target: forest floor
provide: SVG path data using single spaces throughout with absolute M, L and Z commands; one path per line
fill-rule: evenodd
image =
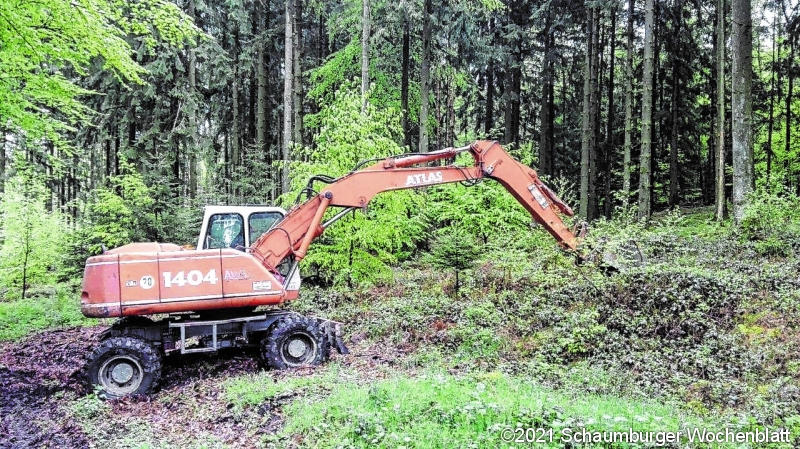
M 649 264 L 610 275 L 590 266 L 579 266 L 556 250 L 491 252 L 462 277 L 462 285 L 456 290 L 453 273 L 436 270 L 420 261 L 396 267 L 392 281 L 364 288 L 306 288 L 290 308 L 301 313 L 324 316 L 344 323 L 351 355 L 335 355 L 325 365 L 283 372 L 261 369 L 256 351 L 233 349 L 214 355 L 166 355 L 161 388 L 149 397 L 104 401 L 85 388 L 80 369 L 104 326 L 79 326 L 35 331 L 0 342 L 0 447 L 109 447 L 132 448 L 214 447 L 515 447 L 520 445 L 501 441 L 502 430 L 509 427 L 541 429 L 540 442 L 522 446 L 576 447 L 562 442 L 570 430 L 661 432 L 702 428 L 748 432 L 789 429 L 793 438 L 800 437 L 800 250 L 799 239 L 751 241 L 713 223 L 708 214 L 664 219 L 664 223 L 645 229 L 615 229 L 617 239 L 636 238 L 645 252 Z M 684 432 L 681 442 L 665 447 L 721 447 L 689 441 Z M 0 313 L 0 325 L 21 327 L 24 322 Z M 599 235 L 613 234 L 601 224 L 594 226 Z M 769 447 L 793 447 L 792 443 L 776 443 Z
M 199 354 L 182 355 L 173 352 L 165 358 L 163 379 L 158 392 L 152 396 L 107 401 L 97 398 L 87 389 L 82 370 L 86 356 L 97 343 L 104 326 L 66 328 L 39 332 L 16 342 L 0 343 L 0 414 L 0 448 L 164 447 L 258 447 L 283 427 L 285 421 L 282 406 L 313 384 L 331 380 L 331 373 L 346 369 L 351 373 L 351 379 L 363 384 L 387 378 L 386 370 L 376 370 L 377 366 L 391 367 L 395 357 L 383 349 L 354 345 L 355 353 L 347 356 L 333 355 L 328 367 L 311 367 L 286 372 L 261 370 L 257 350 L 238 348 L 222 350 L 217 355 Z M 274 395 L 268 391 L 250 391 L 259 397 L 257 407 L 245 410 L 241 406 L 253 403 L 253 398 L 228 394 L 229 390 L 248 386 L 252 379 L 257 379 L 256 390 L 272 384 L 285 386 L 285 390 Z

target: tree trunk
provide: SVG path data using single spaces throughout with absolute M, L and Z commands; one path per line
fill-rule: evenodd
M 441 77 L 435 81 L 434 120 L 435 118 L 434 148 L 438 149 L 442 147 L 442 138 L 441 134 L 444 122 L 442 118 L 442 112 L 443 102 L 441 98 L 441 84 L 442 82 Z
M 292 12 L 292 106 L 294 145 L 303 145 L 303 69 L 302 65 L 303 47 L 303 31 L 302 27 L 303 21 L 303 4 L 302 0 L 296 0 Z
M 505 127 L 504 140 L 506 144 L 512 143 L 519 143 L 519 124 L 520 106 L 521 84 L 521 71 L 523 60 L 519 41 L 516 39 L 513 45 L 514 60 L 511 67 L 506 68 L 505 87 L 505 94 L 506 98 L 504 123 Z
M 293 0 L 284 0 L 285 6 L 285 25 L 284 44 L 285 48 L 284 59 L 284 93 L 283 97 L 284 109 L 283 132 L 283 165 L 281 175 L 281 193 L 287 193 L 289 190 L 289 162 L 293 145 L 292 132 L 292 119 L 293 99 L 292 95 L 293 73 L 293 28 L 292 24 L 293 20 Z
M 593 45 L 593 19 L 595 11 L 593 7 L 587 10 L 587 23 L 586 27 L 587 39 L 584 73 L 583 100 L 581 156 L 580 169 L 580 188 L 579 211 L 580 216 L 589 219 L 589 203 L 590 165 L 592 126 L 594 119 L 591 106 L 591 67 L 593 63 L 593 57 L 592 53 Z
M 105 153 L 104 157 L 105 161 L 105 173 L 104 180 L 110 177 L 113 175 L 111 166 L 112 168 L 111 140 L 111 136 L 108 136 L 105 140 Z
M 327 41 L 327 37 L 324 31 L 324 23 L 325 25 L 324 17 L 322 11 L 320 11 L 318 22 L 318 66 L 322 65 L 325 58 L 327 56 L 326 51 L 327 47 L 326 43 Z
M 600 95 L 599 71 L 600 61 L 599 28 L 601 16 L 601 10 L 599 6 L 594 8 L 594 12 L 592 16 L 591 36 L 592 56 L 590 68 L 590 131 L 589 174 L 588 207 L 587 218 L 592 219 L 596 218 L 597 214 L 597 186 L 599 133 L 600 129 L 599 125 L 600 107 L 599 109 Z
M 626 71 L 625 96 L 625 119 L 624 130 L 623 161 L 623 187 L 622 191 L 623 201 L 623 205 L 626 207 L 630 199 L 631 181 L 631 158 L 633 126 L 633 81 L 634 75 L 633 71 L 634 37 L 634 16 L 635 0 L 629 0 L 628 4 L 627 31 L 626 29 L 627 41 L 627 47 L 625 73 Z
M 429 140 L 427 127 L 429 107 L 429 85 L 430 69 L 431 47 L 431 16 L 433 13 L 432 0 L 425 0 L 425 12 L 423 15 L 423 49 L 421 69 L 420 104 L 420 132 L 419 151 L 424 153 L 429 151 Z
M 401 96 L 402 122 L 404 138 L 404 146 L 411 152 L 411 141 L 410 128 L 408 98 L 409 100 L 409 76 L 410 54 L 410 27 L 408 19 L 404 19 L 404 24 L 402 50 L 402 66 L 401 89 Z
M 644 218 L 649 218 L 651 213 L 651 144 L 653 93 L 653 71 L 654 57 L 653 53 L 654 41 L 654 0 L 645 0 L 645 26 L 643 72 L 642 119 L 640 168 L 640 174 L 638 208 L 638 216 Z
M 370 48 L 370 31 L 371 27 L 370 4 L 370 0 L 362 0 L 362 49 L 361 72 L 361 83 L 362 105 L 361 112 L 365 115 L 367 106 L 367 95 L 369 88 L 370 78 L 369 80 Z
M 616 115 L 614 105 L 614 90 L 616 51 L 616 30 L 617 8 L 615 7 L 611 12 L 611 24 L 609 30 L 610 45 L 609 62 L 609 76 L 607 84 L 608 111 L 607 118 L 607 124 L 604 149 L 605 160 L 604 187 L 605 192 L 604 207 L 604 215 L 610 219 L 612 212 L 612 202 L 611 180 L 614 157 L 614 128 L 615 123 L 614 118 Z
M 197 180 L 197 157 L 198 149 L 197 126 L 197 116 L 199 108 L 197 107 L 196 70 L 196 54 L 193 48 L 189 48 L 188 53 L 188 72 L 189 94 L 190 95 L 188 107 L 189 123 L 189 143 L 187 146 L 187 151 L 189 159 L 189 181 L 188 186 L 190 199 L 195 199 L 198 185 Z M 188 0 L 188 14 L 193 20 L 195 17 L 195 4 L 194 0 Z M 129 124 L 129 144 L 132 144 L 135 137 L 135 122 L 133 116 L 131 122 L 134 129 L 132 131 Z
M 455 134 L 456 130 L 455 115 L 455 108 L 454 106 L 456 94 L 455 90 L 454 81 L 448 82 L 447 97 L 447 105 L 446 109 L 447 115 L 447 125 L 446 129 L 447 135 L 445 141 L 445 146 L 450 146 L 455 145 Z
M 748 196 L 754 187 L 754 181 L 752 125 L 752 28 L 751 5 L 750 0 L 733 0 L 732 5 L 732 131 L 733 193 L 732 198 L 734 219 L 737 224 L 741 221 Z M 794 39 L 790 38 L 790 45 L 793 51 Z M 787 144 L 789 128 L 787 126 Z M 790 113 L 787 109 L 787 118 Z
M 119 161 L 120 149 L 120 131 L 118 126 L 114 126 L 114 151 L 113 155 L 114 161 L 114 175 L 119 177 L 120 173 L 120 165 Z M 179 155 L 176 153 L 176 161 L 177 159 Z
M 486 82 L 487 90 L 486 99 L 485 118 L 484 137 L 488 139 L 491 138 L 491 132 L 493 127 L 494 117 L 493 115 L 494 107 L 495 87 L 494 82 L 494 65 L 490 62 L 487 67 L 486 72 Z
M 544 43 L 543 50 L 542 85 L 542 91 L 540 115 L 541 127 L 539 151 L 539 173 L 548 175 L 552 174 L 553 132 L 553 85 L 552 63 L 550 54 L 552 46 L 551 17 L 548 9 L 545 19 L 545 26 L 542 34 Z
M 4 127 L 0 129 L 0 138 L 2 138 L 2 142 L 0 142 L 0 194 L 4 193 L 5 181 L 6 154 L 7 132 Z
M 772 39 L 772 49 L 770 83 L 769 98 L 768 131 L 766 149 L 766 186 L 769 190 L 771 174 L 773 154 L 774 154 L 772 147 L 772 140 L 774 129 L 774 113 L 776 73 L 776 42 L 775 35 L 778 26 L 777 17 L 774 20 Z
M 675 18 L 674 30 L 672 34 L 672 99 L 672 123 L 669 166 L 670 177 L 669 204 L 671 208 L 677 205 L 679 200 L 679 181 L 678 177 L 679 169 L 678 162 L 679 128 L 679 105 L 680 95 L 679 88 L 681 80 L 679 51 L 683 4 L 682 0 L 677 0 L 675 8 L 677 12 L 673 15 Z
M 793 101 L 794 67 L 795 49 L 795 40 L 792 33 L 787 33 L 788 37 L 790 53 L 787 63 L 787 73 L 788 83 L 785 101 L 785 129 L 785 148 L 784 153 L 786 158 L 785 162 L 788 163 L 789 157 L 791 153 L 791 132 L 792 112 L 791 105 Z M 789 174 L 787 170 L 787 177 Z
M 242 128 L 241 123 L 241 115 L 240 111 L 239 92 L 240 87 L 239 80 L 239 62 L 238 58 L 239 48 L 239 34 L 237 29 L 234 33 L 234 40 L 235 44 L 234 51 L 235 55 L 234 60 L 234 64 L 231 99 L 232 103 L 232 113 L 231 148 L 231 153 L 228 166 L 231 176 L 230 180 L 237 169 L 240 162 L 241 148 L 242 139 L 241 132 Z M 235 195 L 235 190 L 231 185 L 230 194 Z
M 716 60 L 717 70 L 716 89 L 717 93 L 716 142 L 716 170 L 715 209 L 715 217 L 717 221 L 723 221 L 727 216 L 725 192 L 725 163 L 726 159 L 725 150 L 725 23 L 724 18 L 725 0 L 717 0 Z
M 258 86 L 257 107 L 256 151 L 257 154 L 264 155 L 266 148 L 267 118 L 267 82 L 266 40 L 263 38 L 267 30 L 266 26 L 261 27 L 265 21 L 258 19 L 256 21 L 259 27 L 256 31 L 260 37 L 257 41 L 257 82 Z M 255 6 L 257 14 L 259 10 L 259 2 L 255 2 Z
M 25 214 L 25 228 L 23 242 L 24 247 L 22 265 L 22 281 L 21 298 L 24 300 L 26 296 L 28 288 L 28 270 L 30 255 L 32 252 L 32 248 L 33 242 L 31 242 L 32 238 L 32 227 L 30 221 L 30 214 Z

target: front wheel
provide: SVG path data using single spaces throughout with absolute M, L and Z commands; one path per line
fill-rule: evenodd
M 262 356 L 264 360 L 271 368 L 278 369 L 294 368 L 306 365 L 320 365 L 325 359 L 328 345 L 324 334 L 317 320 L 297 315 L 286 315 L 278 320 L 268 332 L 262 341 Z
M 121 336 L 103 340 L 90 356 L 87 366 L 87 376 L 91 387 L 98 387 L 104 397 L 111 399 L 123 397 L 129 395 L 145 395 L 153 392 L 161 376 L 161 354 L 151 343 L 140 338 L 128 336 Z

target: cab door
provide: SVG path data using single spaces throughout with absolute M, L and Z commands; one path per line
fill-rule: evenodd
M 249 247 L 262 235 L 272 229 L 276 223 L 280 221 L 284 216 L 281 212 L 275 211 L 259 211 L 249 214 L 247 222 L 247 246 Z

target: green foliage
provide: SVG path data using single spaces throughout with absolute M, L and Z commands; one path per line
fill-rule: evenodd
M 98 188 L 95 192 L 95 200 L 87 204 L 86 217 L 89 224 L 87 228 L 94 246 L 90 246 L 89 251 L 98 252 L 102 243 L 111 248 L 116 247 L 133 241 L 144 240 L 148 223 L 152 218 L 152 213 L 150 208 L 153 203 L 151 188 L 145 185 L 141 175 L 131 166 L 124 163 L 120 176 L 109 177 L 109 187 Z
M 409 447 L 432 448 L 461 447 L 499 447 L 504 444 L 500 432 L 507 428 L 523 427 L 553 429 L 553 444 L 538 447 L 558 447 L 562 430 L 566 428 L 585 428 L 589 431 L 673 431 L 684 426 L 696 426 L 702 423 L 701 419 L 670 407 L 646 401 L 627 400 L 591 395 L 576 395 L 544 388 L 524 378 L 491 371 L 467 376 L 455 376 L 429 372 L 417 377 L 399 375 L 364 386 L 352 383 L 349 376 L 333 384 L 331 395 L 321 398 L 316 395 L 301 396 L 288 406 L 287 423 L 279 438 L 290 441 L 297 435 L 303 435 L 305 443 L 317 447 Z
M 353 39 L 346 46 L 329 57 L 325 63 L 311 72 L 311 82 L 314 87 L 309 91 L 308 96 L 323 105 L 329 104 L 337 100 L 337 91 L 349 84 L 352 79 L 360 75 L 360 70 L 358 64 L 361 54 L 361 47 L 358 39 Z M 316 115 L 308 117 L 312 120 L 306 124 L 312 127 L 317 128 Z
M 104 70 L 109 70 L 119 79 L 141 84 L 143 69 L 131 58 L 131 48 L 125 40 L 125 34 L 151 34 L 157 31 L 163 40 L 177 44 L 197 36 L 199 32 L 185 15 L 172 3 L 162 0 L 142 0 L 131 3 L 118 0 L 47 0 L 43 2 L 26 1 L 0 3 L 0 43 L 0 58 L 3 62 L 3 81 L 0 85 L 0 121 L 11 130 L 34 140 L 44 137 L 56 142 L 60 141 L 59 132 L 86 118 L 89 111 L 79 98 L 92 92 L 79 86 L 74 81 L 74 74 L 85 75 L 94 62 L 99 62 Z
M 800 199 L 790 192 L 777 188 L 770 191 L 761 187 L 751 194 L 740 225 L 740 229 L 743 238 L 755 242 L 755 248 L 759 254 L 768 255 L 787 256 L 791 254 L 793 248 L 797 248 L 800 237 Z
M 82 420 L 86 420 L 101 419 L 105 416 L 111 413 L 111 407 L 108 402 L 100 397 L 96 394 L 92 393 L 82 397 L 75 401 L 72 405 L 72 411 L 75 416 Z
M 29 169 L 23 168 L 5 184 L 5 192 L 0 203 L 0 213 L 2 217 L 0 221 L 0 289 L 14 289 L 13 295 L 24 296 L 27 289 L 33 284 L 47 284 L 53 281 L 61 259 L 62 244 L 66 225 L 60 214 L 56 212 L 49 212 L 46 207 L 49 195 L 42 178 L 36 175 Z
M 432 187 L 430 192 L 431 206 L 428 210 L 430 220 L 439 226 L 445 226 L 452 225 L 461 227 L 466 231 L 481 239 L 483 243 L 488 243 L 495 238 L 502 238 L 512 233 L 519 237 L 524 232 L 529 232 L 528 225 L 531 221 L 531 217 L 507 191 L 504 187 L 497 183 L 486 181 L 470 187 L 460 185 Z
M 305 266 L 326 282 L 354 284 L 391 278 L 389 265 L 407 257 L 414 251 L 417 241 L 424 237 L 425 224 L 420 212 L 424 199 L 421 193 L 410 191 L 399 191 L 380 195 L 372 200 L 366 213 L 354 212 L 333 225 L 315 242 L 304 261 Z M 291 167 L 292 191 L 284 200 L 293 199 L 306 184 L 309 177 L 316 174 L 324 174 L 335 177 L 347 174 L 360 160 L 402 153 L 396 139 L 399 132 L 399 117 L 394 110 L 379 110 L 371 105 L 362 116 L 360 96 L 354 89 L 338 91 L 335 101 L 319 112 L 320 126 L 315 149 L 306 148 L 297 150 L 307 162 L 295 162 Z M 328 217 L 337 212 L 329 211 Z
M 276 381 L 273 373 L 264 372 L 243 376 L 228 380 L 225 384 L 225 395 L 234 408 L 235 412 L 241 412 L 245 407 L 258 405 L 268 401 L 277 402 L 289 396 L 295 396 L 301 391 L 307 392 L 320 390 L 320 387 L 333 382 L 336 378 L 337 373 L 335 366 L 321 376 L 302 375 L 298 377 L 287 377 Z
M 456 275 L 455 290 L 457 291 L 459 287 L 459 272 L 471 268 L 479 254 L 479 249 L 476 243 L 474 236 L 459 226 L 453 226 L 437 230 L 436 236 L 431 249 L 431 262 L 435 267 L 445 269 L 453 269 Z
M 79 300 L 80 296 L 72 285 L 54 287 L 50 286 L 35 286 L 30 289 L 25 299 L 19 299 L 8 302 L 0 302 L 0 340 L 13 340 L 18 339 L 38 330 L 67 326 L 97 324 L 97 320 L 86 319 L 81 313 Z

